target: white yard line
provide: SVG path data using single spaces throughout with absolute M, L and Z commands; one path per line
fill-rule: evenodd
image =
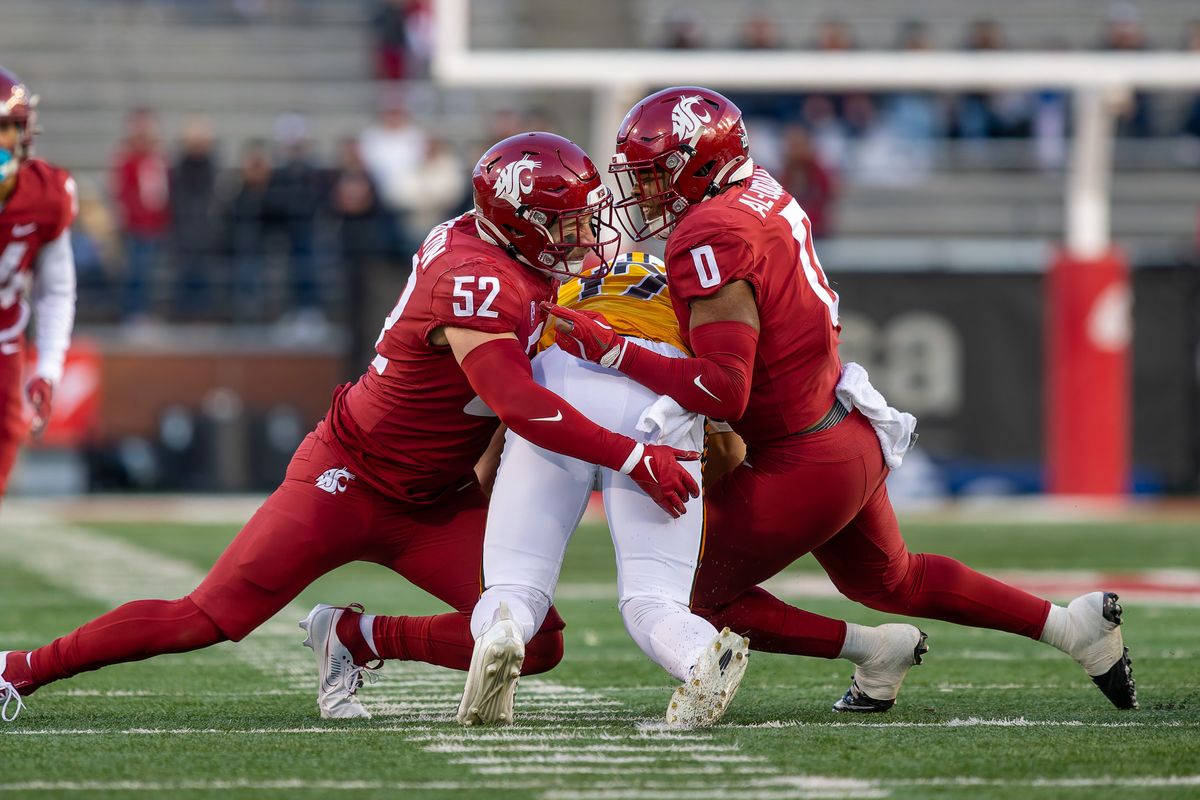
M 739 798 L 878 798 L 891 796 L 894 790 L 916 787 L 945 788 L 1020 788 L 1049 790 L 1071 788 L 1191 789 L 1200 786 L 1200 775 L 1161 777 L 1100 776 L 1092 778 L 1040 779 L 998 779 L 964 776 L 923 779 L 862 779 L 815 775 L 802 776 L 747 778 L 734 793 Z M 36 781 L 0 784 L 0 793 L 23 793 L 44 791 L 83 792 L 164 792 L 198 790 L 321 791 L 420 791 L 460 793 L 480 788 L 476 782 L 444 781 L 421 782 L 358 780 L 238 780 L 205 779 L 170 781 Z M 651 796 L 668 800 L 690 800 L 713 792 L 714 783 L 686 781 L 668 783 L 652 780 L 636 788 L 626 788 L 595 784 L 571 789 L 551 789 L 539 795 L 546 800 L 629 800 Z M 545 787 L 541 782 L 525 781 L 492 783 L 488 788 L 494 791 L 537 791 Z
M 1200 723 L 1172 721 L 1140 722 L 1100 722 L 1073 720 L 1030 720 L 1022 717 L 994 719 L 970 717 L 963 719 L 957 718 L 944 722 L 808 722 L 796 720 L 779 720 L 756 723 L 723 725 L 722 728 L 737 729 L 789 728 L 846 728 L 863 729 L 924 728 L 1018 727 L 1116 728 L 1200 728 Z
M 387 725 L 352 723 L 340 727 L 238 728 L 22 729 L 9 727 L 0 729 L 0 736 L 75 736 L 296 735 L 355 736 L 385 732 L 406 734 L 406 741 L 421 743 L 427 752 L 462 753 L 488 753 L 497 749 L 508 751 L 543 751 L 552 744 L 556 750 L 580 749 L 618 752 L 626 742 L 630 752 L 652 751 L 667 754 L 677 751 L 729 753 L 738 749 L 736 745 L 712 744 L 712 734 L 677 735 L 653 723 L 644 722 L 628 734 L 611 733 L 611 726 L 576 728 L 568 725 L 549 733 L 515 729 L 501 733 L 442 734 L 443 727 L 411 724 Z M 862 730 L 910 728 L 1039 727 L 1092 729 L 1133 728 L 1200 728 L 1200 723 L 1175 721 L 1141 722 L 1110 722 L 1067 720 L 1032 720 L 1024 718 L 989 719 L 970 717 L 940 722 L 809 722 L 794 720 L 775 720 L 758 723 L 722 724 L 718 730 L 787 729 L 797 728 L 814 729 L 847 728 Z M 598 743 L 583 747 L 563 743 L 573 739 L 593 743 L 602 741 L 619 743 L 610 749 Z M 688 743 L 681 748 L 671 742 Z

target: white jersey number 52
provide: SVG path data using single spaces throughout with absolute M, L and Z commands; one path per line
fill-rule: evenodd
M 452 311 L 456 317 L 468 317 L 495 318 L 499 316 L 498 312 L 492 309 L 491 305 L 496 298 L 500 290 L 500 283 L 497 277 L 491 276 L 454 276 L 453 294 L 456 299 L 452 305 Z M 476 307 L 476 296 L 471 286 L 477 286 L 479 292 L 488 292 L 481 304 Z

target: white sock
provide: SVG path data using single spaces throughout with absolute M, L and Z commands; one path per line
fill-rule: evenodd
M 507 604 L 511 620 L 517 624 L 524 642 L 530 641 L 537 633 L 543 622 L 551 604 L 549 596 L 534 588 L 513 584 L 505 584 L 488 587 L 480 597 L 472 613 L 471 620 L 471 632 L 473 637 L 477 639 L 490 629 L 497 619 L 501 604 Z
M 685 681 L 689 679 L 694 668 L 717 634 L 715 627 L 706 620 L 691 613 L 686 605 L 653 595 L 637 595 L 623 601 L 619 606 L 627 631 L 641 650 L 651 659 L 678 680 Z
M 857 665 L 864 663 L 876 650 L 879 640 L 879 634 L 876 628 L 852 623 L 846 623 L 847 629 L 844 643 L 838 657 L 846 659 Z
M 1070 654 L 1071 648 L 1074 643 L 1074 628 L 1070 613 L 1067 608 L 1052 604 L 1041 635 L 1039 641 L 1049 644 L 1066 653 Z
M 376 615 L 361 614 L 359 625 L 361 634 L 372 653 L 378 658 L 379 656 L 373 638 L 373 622 Z

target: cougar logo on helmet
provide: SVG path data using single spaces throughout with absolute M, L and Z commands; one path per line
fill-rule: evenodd
M 514 206 L 520 206 L 522 195 L 533 190 L 533 179 L 530 173 L 541 166 L 540 162 L 532 160 L 527 155 L 519 160 L 506 165 L 502 169 L 497 179 L 495 187 L 495 196 L 509 201 Z
M 7 100 L 0 104 L 0 113 L 7 114 L 11 112 L 17 105 L 28 103 L 29 101 L 28 93 L 24 86 L 18 85 L 12 88 L 10 96 Z
M 711 114 L 707 109 L 703 109 L 703 116 L 694 108 L 703 101 L 699 96 L 682 97 L 672 111 L 672 133 L 682 141 L 689 141 L 702 125 L 711 121 Z

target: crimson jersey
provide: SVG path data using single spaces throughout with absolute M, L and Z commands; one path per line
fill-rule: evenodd
M 0 208 L 0 342 L 14 338 L 22 332 L 28 320 L 29 310 L 23 299 L 25 286 L 42 247 L 62 234 L 71 224 L 77 211 L 74 182 L 66 171 L 38 159 L 30 159 L 21 164 L 14 191 Z
M 830 287 L 813 248 L 810 221 L 796 202 L 765 169 L 757 168 L 749 180 L 689 209 L 667 239 L 666 262 L 672 301 L 684 338 L 689 338 L 691 301 L 710 296 L 732 281 L 747 280 L 754 288 L 761 325 L 747 410 L 732 426 L 749 443 L 762 442 L 795 433 L 820 420 L 831 407 L 842 366 L 838 353 L 838 296 Z
M 417 503 L 432 501 L 470 474 L 489 443 L 499 421 L 477 396 L 448 346 L 431 345 L 429 335 L 439 327 L 462 327 L 490 333 L 513 333 L 529 352 L 536 346 L 546 319 L 538 303 L 553 299 L 557 282 L 509 257 L 502 249 L 479 238 L 472 215 L 467 214 L 434 228 L 414 257 L 414 269 L 399 300 L 386 321 L 376 345 L 377 356 L 359 382 L 338 388 L 326 422 L 349 459 L 347 467 L 354 475 L 392 498 Z

